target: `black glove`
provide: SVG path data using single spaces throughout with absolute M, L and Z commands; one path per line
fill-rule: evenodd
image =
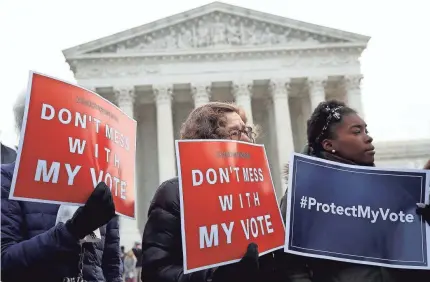
M 212 282 L 236 282 L 241 281 L 246 282 L 259 281 L 259 259 L 258 246 L 254 243 L 250 243 L 245 254 L 239 262 L 232 264 L 220 267 L 215 270 L 212 277 Z
M 425 221 L 430 225 L 430 205 L 426 205 L 418 202 L 416 212 L 417 214 L 422 216 Z
M 100 182 L 96 187 L 88 199 L 85 205 L 77 209 L 72 218 L 65 223 L 68 229 L 76 238 L 81 239 L 90 234 L 98 228 L 108 223 L 115 215 L 115 208 L 112 195 L 110 190 L 104 182 Z

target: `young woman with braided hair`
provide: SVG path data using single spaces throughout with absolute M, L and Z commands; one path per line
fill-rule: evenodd
M 307 122 L 307 138 L 308 143 L 303 153 L 312 156 L 332 161 L 348 164 L 364 166 L 374 166 L 375 149 L 372 144 L 373 138 L 369 135 L 366 124 L 360 116 L 355 111 L 339 101 L 331 100 L 319 104 Z M 366 282 L 419 281 L 430 281 L 430 271 L 402 270 L 327 260 L 297 256 L 280 252 L 275 253 L 276 269 L 280 281 L 305 282 Z M 419 213 L 423 215 L 425 219 L 429 222 L 429 206 L 418 208 Z M 281 201 L 282 214 L 286 215 L 286 194 Z

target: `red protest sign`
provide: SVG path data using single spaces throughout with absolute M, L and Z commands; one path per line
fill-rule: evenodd
M 176 151 L 180 184 L 181 206 L 182 240 L 184 259 L 184 273 L 189 273 L 238 261 L 244 254 L 250 242 L 258 243 L 260 255 L 284 247 L 285 230 L 276 197 L 265 152 L 264 146 L 260 145 L 228 140 L 181 140 L 176 142 Z
M 99 182 L 104 181 L 110 187 L 118 214 L 135 218 L 135 179 L 136 121 L 129 117 L 114 105 L 97 94 L 77 86 L 46 76 L 31 72 L 29 82 L 24 119 L 19 148 L 10 195 L 10 199 L 38 202 L 64 204 L 84 204 L 94 188 Z

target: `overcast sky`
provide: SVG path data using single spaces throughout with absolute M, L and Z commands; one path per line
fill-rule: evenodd
M 430 96 L 429 92 L 430 40 L 428 39 L 430 20 L 428 16 L 427 1 L 349 0 L 231 0 L 223 2 L 308 22 L 371 36 L 371 40 L 361 59 L 363 72 L 365 79 L 362 92 L 365 115 L 370 130 L 376 141 L 389 140 L 430 138 Z M 120 1 L 82 0 L 67 1 L 49 0 L 0 0 L 0 140 L 8 144 L 17 143 L 13 125 L 12 106 L 17 93 L 26 87 L 29 69 L 74 82 L 73 76 L 64 60 L 61 50 L 77 45 L 212 2 L 201 0 L 190 0 L 176 1 L 172 0 L 140 1 L 124 0 Z

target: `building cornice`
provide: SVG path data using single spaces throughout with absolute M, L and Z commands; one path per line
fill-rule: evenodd
M 113 61 L 130 60 L 141 58 L 145 60 L 158 61 L 179 61 L 192 59 L 193 60 L 203 60 L 225 58 L 257 58 L 277 56 L 300 55 L 310 54 L 315 55 L 322 54 L 320 55 L 329 54 L 335 52 L 340 54 L 344 53 L 349 54 L 355 54 L 358 60 L 362 52 L 366 47 L 366 43 L 332 43 L 334 44 L 302 45 L 281 46 L 267 47 L 252 47 L 230 48 L 208 49 L 193 49 L 173 51 L 171 50 L 164 50 L 149 52 L 135 52 L 113 53 L 95 53 L 72 56 L 67 59 L 67 62 L 90 60 L 100 61 L 101 60 L 109 60 Z

